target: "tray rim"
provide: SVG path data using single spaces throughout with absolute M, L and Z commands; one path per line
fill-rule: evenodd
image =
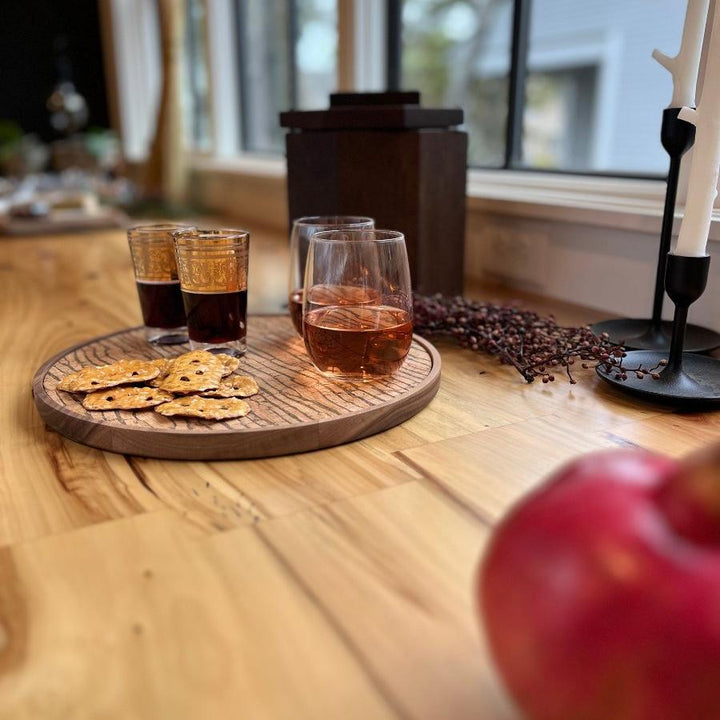
M 419 345 L 430 357 L 431 367 L 426 377 L 409 391 L 389 400 L 384 404 L 348 412 L 343 415 L 304 423 L 300 426 L 292 423 L 255 428 L 219 429 L 211 433 L 197 433 L 192 430 L 155 428 L 146 426 L 134 428 L 104 424 L 73 413 L 49 396 L 44 388 L 44 380 L 50 368 L 62 358 L 84 347 L 118 335 L 140 330 L 144 327 L 140 325 L 125 328 L 91 338 L 63 349 L 44 362 L 34 374 L 32 382 L 32 393 L 35 405 L 44 422 L 55 431 L 76 442 L 112 452 L 141 456 L 169 459 L 192 459 L 171 457 L 165 454 L 133 453 L 116 450 L 104 444 L 96 444 L 89 440 L 78 440 L 65 434 L 54 421 L 59 418 L 66 418 L 90 433 L 98 427 L 105 427 L 122 436 L 150 435 L 181 439 L 211 437 L 216 438 L 251 437 L 255 435 L 265 436 L 273 433 L 290 432 L 297 427 L 314 428 L 318 437 L 321 431 L 344 423 L 350 418 L 376 413 L 386 415 L 398 408 L 409 399 L 427 392 L 429 397 L 422 407 L 399 420 L 390 424 L 381 424 L 377 429 L 365 428 L 355 437 L 335 443 L 313 445 L 303 450 L 278 453 L 274 455 L 292 454 L 314 450 L 354 441 L 382 431 L 399 424 L 416 414 L 432 400 L 439 388 L 442 362 L 439 351 L 427 340 L 413 333 L 413 342 Z M 256 455 L 238 455 L 237 459 L 271 457 L 267 452 Z M 283 314 L 263 314 L 264 318 L 284 318 Z M 197 459 L 210 459 L 199 452 Z

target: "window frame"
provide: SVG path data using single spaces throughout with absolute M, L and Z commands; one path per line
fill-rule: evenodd
M 526 165 L 522 162 L 523 152 L 523 131 L 532 7 L 534 0 L 513 0 L 513 13 L 510 36 L 510 62 L 508 72 L 508 113 L 505 136 L 503 165 L 471 165 L 468 170 L 490 171 L 494 170 L 555 175 L 568 175 L 584 177 L 615 178 L 634 180 L 665 180 L 668 175 L 664 173 L 593 170 L 575 170 L 563 168 L 539 168 Z M 389 89 L 397 77 L 401 84 L 402 72 L 402 0 L 387 0 L 388 25 L 387 30 L 388 62 L 386 72 Z
M 661 176 L 623 176 L 616 173 L 574 173 L 528 169 L 468 168 L 468 210 L 486 212 L 493 206 L 520 212 L 550 214 L 559 221 L 568 219 L 567 209 L 592 217 L 593 222 L 611 228 L 635 227 L 652 232 L 662 214 L 664 182 Z M 212 140 L 208 151 L 189 151 L 189 166 L 205 176 L 215 169 L 225 177 L 234 172 L 239 178 L 276 180 L 278 193 L 284 193 L 285 162 L 281 155 L 271 157 L 241 151 L 240 142 L 239 82 L 236 58 L 233 0 L 206 0 Z M 108 85 L 115 89 L 119 109 L 117 127 L 127 156 L 133 162 L 141 162 L 149 138 L 151 121 L 145 122 L 138 110 L 144 107 L 153 118 L 159 87 L 147 79 L 157 77 L 157 28 L 153 22 L 139 24 L 133 17 L 127 0 L 100 0 L 115 59 Z M 337 0 L 339 33 L 338 48 L 338 90 L 345 91 L 382 89 L 387 79 L 386 0 Z M 678 199 L 679 211 L 684 203 L 686 174 L 690 163 L 690 151 L 684 160 Z M 152 0 L 129 0 L 133 7 L 147 13 Z M 622 200 L 608 207 L 607 193 Z M 711 239 L 720 239 L 720 233 L 713 229 Z M 534 197 L 533 203 L 522 201 L 527 197 Z M 238 208 L 246 206 L 238 197 Z
M 237 67 L 240 124 L 239 131 L 239 149 L 241 153 L 265 155 L 269 155 L 272 151 L 262 150 L 254 150 L 248 147 L 250 137 L 245 109 L 249 103 L 248 96 L 249 77 L 247 65 L 245 61 L 245 40 L 244 27 L 246 16 L 248 0 L 231 0 L 235 43 L 235 60 Z M 287 84 L 290 108 L 297 106 L 298 91 L 297 72 L 298 9 L 296 0 L 285 0 L 287 7 L 288 25 L 286 29 L 287 35 L 288 50 L 284 72 Z
M 599 171 L 578 172 L 568 170 L 521 167 L 471 166 L 468 170 L 467 196 L 469 212 L 506 211 L 562 221 L 586 222 L 606 227 L 654 232 L 663 207 L 665 177 L 658 174 L 627 173 Z M 337 84 L 340 91 L 376 91 L 392 86 L 394 73 L 400 72 L 400 46 L 392 36 L 392 28 L 398 26 L 403 0 L 337 0 L 338 44 Z M 238 142 L 233 153 L 214 154 L 222 159 L 216 164 L 209 155 L 198 156 L 204 173 L 216 166 L 221 173 L 228 173 L 231 167 L 248 177 L 285 178 L 285 158 L 243 150 Z M 523 12 L 514 17 L 513 32 L 527 32 L 529 25 L 528 0 L 522 0 Z M 684 203 L 684 184 L 681 177 L 678 205 Z M 211 88 L 220 68 L 215 66 L 211 71 Z M 232 5 L 236 0 L 218 0 Z M 516 103 L 516 111 L 522 112 L 522 107 Z M 689 161 L 683 164 L 686 174 Z

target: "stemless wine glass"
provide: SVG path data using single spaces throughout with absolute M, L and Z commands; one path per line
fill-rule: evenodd
M 385 230 L 336 230 L 316 233 L 311 240 L 306 265 L 303 306 L 303 334 L 307 351 L 315 367 L 325 375 L 341 379 L 371 380 L 394 373 L 401 367 L 409 351 L 412 340 L 412 299 L 410 275 L 404 236 L 400 232 Z
M 288 304 L 292 322 L 298 334 L 302 336 L 302 310 L 304 277 L 306 260 L 311 237 L 317 232 L 343 229 L 354 230 L 370 229 L 374 228 L 374 220 L 368 217 L 335 215 L 337 216 L 312 216 L 296 219 L 293 224 L 290 247 L 290 267 Z

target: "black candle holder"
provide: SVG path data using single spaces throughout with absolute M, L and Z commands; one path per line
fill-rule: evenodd
M 713 358 L 684 351 L 689 306 L 702 295 L 707 283 L 710 261 L 710 256 L 688 257 L 669 254 L 667 260 L 665 283 L 668 294 L 675 305 L 675 309 L 669 353 L 643 350 L 629 352 L 623 359 L 621 371 L 601 365 L 597 369 L 598 375 L 604 380 L 623 391 L 650 401 L 687 409 L 700 409 L 704 407 L 720 406 L 720 361 Z M 645 371 L 656 369 L 658 377 L 654 378 Z M 644 371 L 640 378 L 635 371 L 639 369 Z
M 658 257 L 652 315 L 650 319 L 610 319 L 590 326 L 596 336 L 606 332 L 610 341 L 628 348 L 665 352 L 669 350 L 673 327 L 673 322 L 662 320 L 667 260 L 670 249 L 681 158 L 694 143 L 695 135 L 695 126 L 678 118 L 680 108 L 664 109 L 661 133 L 661 142 L 670 159 Z M 707 352 L 720 346 L 720 334 L 706 328 L 689 324 L 686 329 L 685 352 Z

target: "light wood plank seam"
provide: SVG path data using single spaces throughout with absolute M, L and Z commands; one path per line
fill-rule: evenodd
M 383 679 L 366 661 L 361 650 L 312 588 L 284 555 L 272 543 L 263 532 L 259 525 L 253 528 L 259 539 L 299 589 L 316 608 L 351 656 L 355 659 L 359 667 L 391 711 L 400 720 L 413 720 L 412 716 L 408 714 L 397 702 L 393 696 L 391 689 L 386 685 Z
M 302 506 L 292 511 L 278 515 L 267 509 L 257 500 L 235 486 L 232 482 L 232 478 L 221 471 L 222 462 L 214 463 L 208 462 L 207 469 L 221 481 L 229 485 L 237 493 L 248 501 L 257 512 L 252 514 L 252 525 L 256 526 L 262 523 L 271 522 L 293 517 L 320 508 L 330 508 L 336 504 L 352 499 L 367 496 L 414 482 L 419 482 L 423 479 L 419 473 L 401 480 L 393 481 L 392 485 L 375 487 L 349 495 L 345 495 L 307 506 Z M 145 459 L 133 456 L 123 455 L 133 474 L 137 478 L 141 485 L 163 504 L 163 510 L 169 510 L 190 523 L 195 524 L 187 518 L 187 514 L 169 503 L 154 491 L 147 473 L 136 465 L 136 461 Z M 238 525 L 227 527 L 214 527 L 219 533 L 232 532 L 238 529 Z M 94 524 L 115 520 L 120 518 L 109 518 L 105 520 L 101 520 Z M 401 459 L 397 469 L 401 468 L 405 464 Z M 394 457 L 394 453 L 388 453 L 388 457 Z M 198 494 L 193 490 L 194 495 Z
M 642 446 L 634 442 L 628 440 L 616 434 L 611 430 L 606 431 L 602 431 L 601 436 L 618 446 L 633 449 L 642 449 Z M 634 424 L 633 422 L 624 424 L 630 426 Z
M 85 532 L 90 532 L 101 526 L 118 523 L 126 523 L 140 516 L 151 516 L 159 514 L 176 513 L 175 509 L 167 507 L 152 509 L 133 515 L 114 517 L 109 517 L 85 524 L 69 528 L 66 528 L 33 534 L 18 540 L 7 542 L 0 541 L 0 553 L 4 550 L 13 550 L 17 548 L 29 547 L 40 543 L 44 543 L 51 539 L 67 537 L 77 534 L 81 534 Z
M 137 467 L 134 461 L 134 456 L 127 455 L 123 455 L 124 458 L 132 472 L 144 488 L 159 500 L 167 507 L 167 505 L 152 487 L 144 471 Z
M 285 517 L 286 515 L 275 516 L 256 498 L 248 494 L 239 488 L 233 483 L 232 478 L 221 472 L 222 463 L 218 468 L 218 463 L 207 463 L 207 469 L 221 481 L 229 486 L 241 497 L 247 502 L 248 506 L 253 508 L 256 512 L 251 512 L 253 520 L 252 524 L 256 525 L 266 520 L 270 520 L 276 517 Z M 301 512 L 306 508 L 302 508 L 295 512 Z M 288 514 L 296 514 L 294 512 Z
M 437 478 L 418 463 L 406 456 L 402 450 L 391 453 L 420 475 L 419 482 L 425 487 L 464 515 L 486 527 L 492 528 L 495 522 L 491 515 L 480 511 L 479 509 L 468 504 L 464 501 Z

